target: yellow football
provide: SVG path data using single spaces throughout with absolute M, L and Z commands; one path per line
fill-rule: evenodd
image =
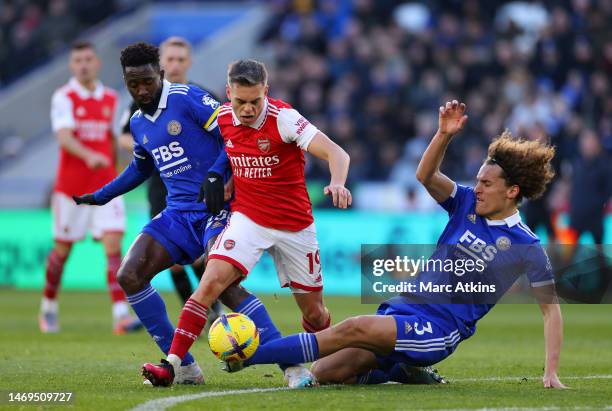
M 240 313 L 229 313 L 221 315 L 211 326 L 208 335 L 208 339 L 211 350 L 216 357 L 224 361 L 242 361 L 251 357 L 255 352 L 259 344 L 259 333 L 255 324 L 248 316 Z

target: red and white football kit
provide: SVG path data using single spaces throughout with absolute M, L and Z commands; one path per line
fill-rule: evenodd
M 114 148 L 113 143 L 113 123 L 117 105 L 117 93 L 97 82 L 94 92 L 83 87 L 76 79 L 72 78 L 69 82 L 54 93 L 51 104 L 51 123 L 54 132 L 66 128 L 72 129 L 75 137 L 86 147 L 104 155 L 112 161 L 108 167 L 91 170 L 83 160 L 60 147 L 60 160 L 52 197 L 53 231 L 55 240 L 71 242 L 82 239 L 90 229 L 94 237 L 100 238 L 104 232 L 123 232 L 125 225 L 125 213 L 123 199 L 117 198 L 102 206 L 77 206 L 71 197 L 93 192 L 116 177 Z
M 231 205 L 232 213 L 225 230 L 218 236 L 209 257 L 227 261 L 237 267 L 246 275 L 255 265 L 265 250 L 269 251 L 274 261 L 281 287 L 290 287 L 294 294 L 322 290 L 322 273 L 311 203 L 306 188 L 304 172 L 304 152 L 319 130 L 288 104 L 280 100 L 266 98 L 262 112 L 253 125 L 242 125 L 234 113 L 230 103 L 226 103 L 219 112 L 217 121 L 224 139 L 229 160 L 233 171 L 235 197 Z

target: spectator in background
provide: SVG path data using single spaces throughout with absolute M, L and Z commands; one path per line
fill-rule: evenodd
M 103 20 L 114 13 L 124 9 L 132 8 L 144 0 L 89 0 L 85 1 L 65 0 L 40 0 L 32 1 L 10 0 L 2 0 L 0 4 L 0 86 L 7 84 L 53 55 L 68 48 L 69 44 L 84 30 Z
M 609 156 L 602 151 L 600 140 L 594 130 L 587 128 L 581 132 L 579 139 L 579 146 L 580 156 L 574 162 L 572 172 L 570 202 L 570 226 L 575 230 L 578 237 L 582 234 L 589 232 L 592 236 L 595 244 L 603 244 L 604 213 L 606 204 L 612 195 L 612 169 Z

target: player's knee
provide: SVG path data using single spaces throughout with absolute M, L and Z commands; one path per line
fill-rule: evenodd
M 62 242 L 57 241 L 55 244 L 53 251 L 56 254 L 61 258 L 63 259 L 67 259 L 70 253 L 72 247 L 72 243 Z
M 127 295 L 134 294 L 142 290 L 145 284 L 142 278 L 138 274 L 137 266 L 130 261 L 124 261 L 117 273 L 117 281 Z

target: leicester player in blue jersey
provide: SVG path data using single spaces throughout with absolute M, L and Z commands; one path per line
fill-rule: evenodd
M 471 258 L 485 263 L 486 275 L 504 273 L 500 281 L 493 281 L 506 290 L 520 274 L 526 274 L 544 316 L 545 362 L 543 385 L 548 388 L 565 388 L 557 376 L 563 331 L 561 310 L 554 293 L 554 278 L 549 261 L 537 238 L 521 220 L 517 207 L 523 198 L 532 199 L 541 196 L 554 174 L 550 162 L 554 155 L 554 148 L 537 142 L 513 139 L 509 132 L 505 132 L 489 146 L 488 155 L 476 177 L 477 185 L 473 188 L 458 185 L 439 170 L 444 154 L 454 135 L 462 129 L 467 120 L 464 104 L 453 101 L 439 108 L 439 128 L 422 157 L 416 176 L 431 195 L 449 214 L 449 221 L 438 242 L 436 253 L 462 260 Z M 428 367 L 441 361 L 453 353 L 460 342 L 475 334 L 477 322 L 496 304 L 492 299 L 481 299 L 482 292 L 466 292 L 449 298 L 453 304 L 446 304 L 426 293 L 421 294 L 417 304 L 413 295 L 403 294 L 381 303 L 376 315 L 349 318 L 329 329 L 313 334 L 304 333 L 290 336 L 261 345 L 253 356 L 243 363 L 228 363 L 226 370 L 236 371 L 253 364 L 284 362 L 315 362 L 311 370 L 321 383 L 377 383 L 392 379 L 401 382 L 415 367 Z M 444 278 L 454 283 L 461 273 L 453 272 L 445 276 L 440 272 L 423 271 L 417 277 Z M 499 288 L 493 298 L 499 299 Z
M 175 264 L 189 264 L 205 253 L 225 226 L 228 207 L 224 200 L 223 181 L 215 174 L 209 175 L 209 168 L 228 170 L 223 143 L 216 120 L 220 105 L 211 95 L 194 85 L 172 84 L 164 79 L 164 72 L 160 69 L 158 48 L 143 42 L 126 47 L 121 54 L 121 61 L 126 87 L 139 108 L 129 122 L 134 141 L 134 159 L 121 175 L 94 193 L 73 198 L 79 204 L 102 205 L 118 196 L 133 189 L 148 179 L 154 169 L 158 171 L 168 191 L 166 208 L 145 226 L 130 248 L 122 263 L 118 273 L 118 281 L 125 292 L 133 309 L 159 348 L 167 355 L 175 330 L 168 317 L 163 300 L 150 283 L 154 276 Z M 231 285 L 220 297 L 221 301 L 235 311 L 249 315 L 257 325 L 263 341 L 281 337 L 260 300 L 238 285 Z M 181 384 L 200 384 L 204 382 L 202 371 L 189 353 L 183 360 L 174 382 Z M 304 379 L 301 375 L 308 372 L 303 366 L 282 366 L 290 386 L 294 386 Z M 208 203 L 201 202 L 204 192 L 209 190 Z

